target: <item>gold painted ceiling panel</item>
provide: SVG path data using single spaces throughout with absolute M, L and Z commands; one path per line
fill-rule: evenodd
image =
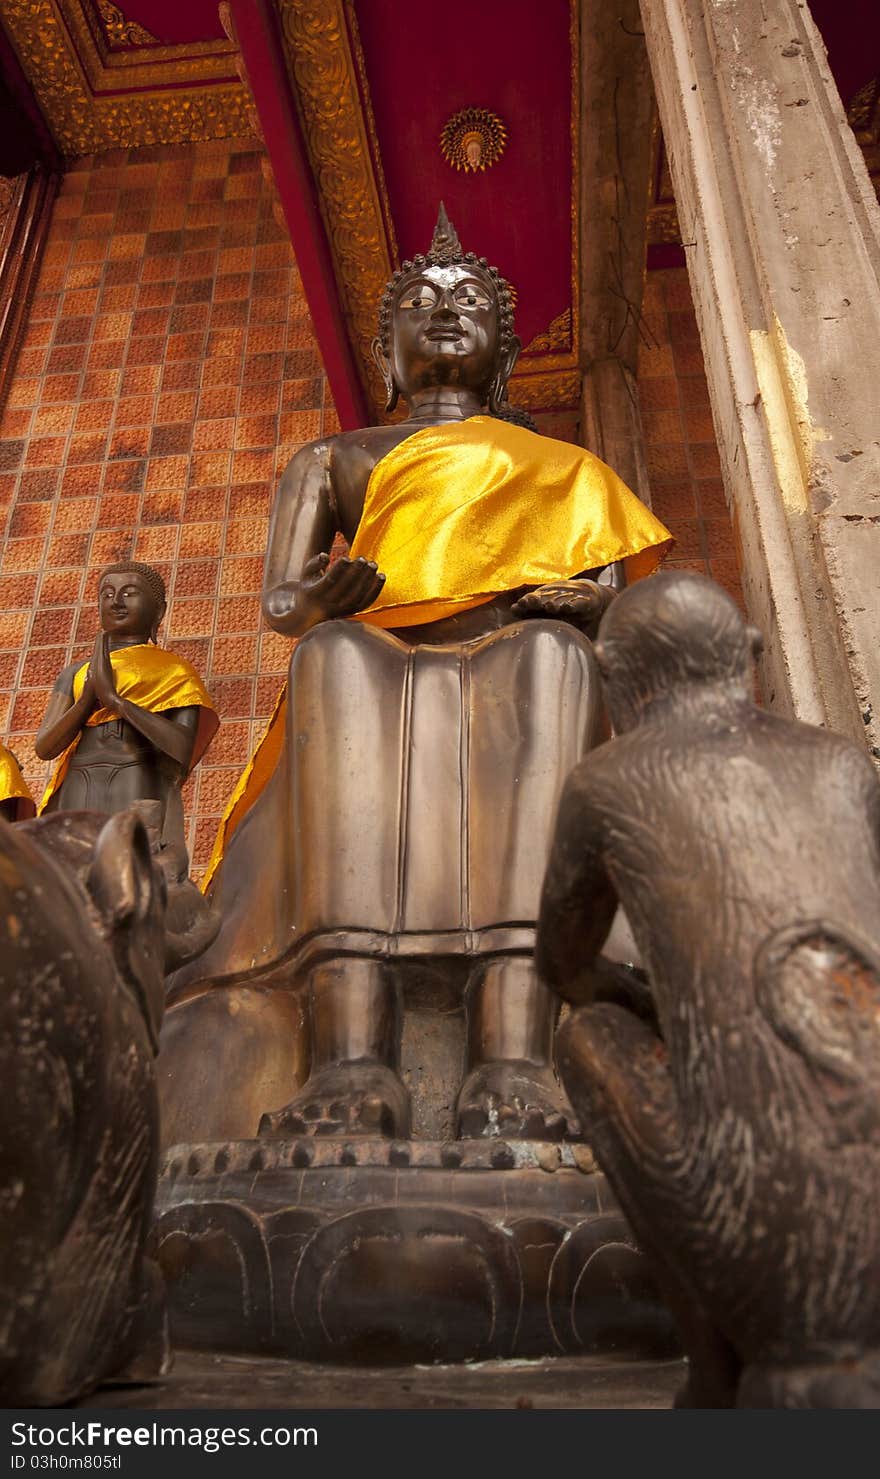
M 105 0 L 97 0 L 99 26 L 89 0 L 3 0 L 2 21 L 61 151 L 68 157 L 120 148 L 203 141 L 223 137 L 249 137 L 253 132 L 245 89 L 236 75 L 235 48 L 222 40 L 175 46 L 156 44 L 140 26 L 132 30 L 121 9 Z

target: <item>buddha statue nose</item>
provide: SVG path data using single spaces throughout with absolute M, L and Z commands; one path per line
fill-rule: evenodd
M 442 293 L 430 316 L 432 321 L 439 319 L 459 319 L 458 309 L 451 295 L 452 290 L 450 289 Z

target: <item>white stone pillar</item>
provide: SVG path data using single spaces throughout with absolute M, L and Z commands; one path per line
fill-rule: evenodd
M 700 330 L 724 477 L 740 551 L 744 592 L 752 617 L 766 635 L 762 677 L 765 701 L 780 711 L 863 738 L 880 755 L 880 641 L 880 403 L 880 210 L 828 67 L 825 50 L 806 5 L 798 0 L 641 0 L 641 9 Z

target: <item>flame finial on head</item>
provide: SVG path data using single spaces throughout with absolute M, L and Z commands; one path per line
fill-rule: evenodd
M 460 262 L 463 255 L 460 241 L 456 229 L 449 220 L 444 203 L 441 200 L 437 220 L 429 250 L 430 257 L 439 265 L 447 265 L 452 262 Z

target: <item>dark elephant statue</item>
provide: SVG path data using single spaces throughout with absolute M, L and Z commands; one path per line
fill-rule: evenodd
M 164 1002 L 165 974 L 205 944 L 212 929 L 173 862 L 164 859 L 137 807 L 109 818 L 90 812 L 62 812 L 14 827 L 0 820 L 0 1072 L 5 1104 L 0 1126 L 0 1321 L 0 1392 L 5 1405 L 55 1406 L 72 1400 L 110 1376 L 158 1374 L 167 1360 L 162 1284 L 157 1267 L 144 1257 L 156 1182 L 159 1135 L 154 1063 Z

